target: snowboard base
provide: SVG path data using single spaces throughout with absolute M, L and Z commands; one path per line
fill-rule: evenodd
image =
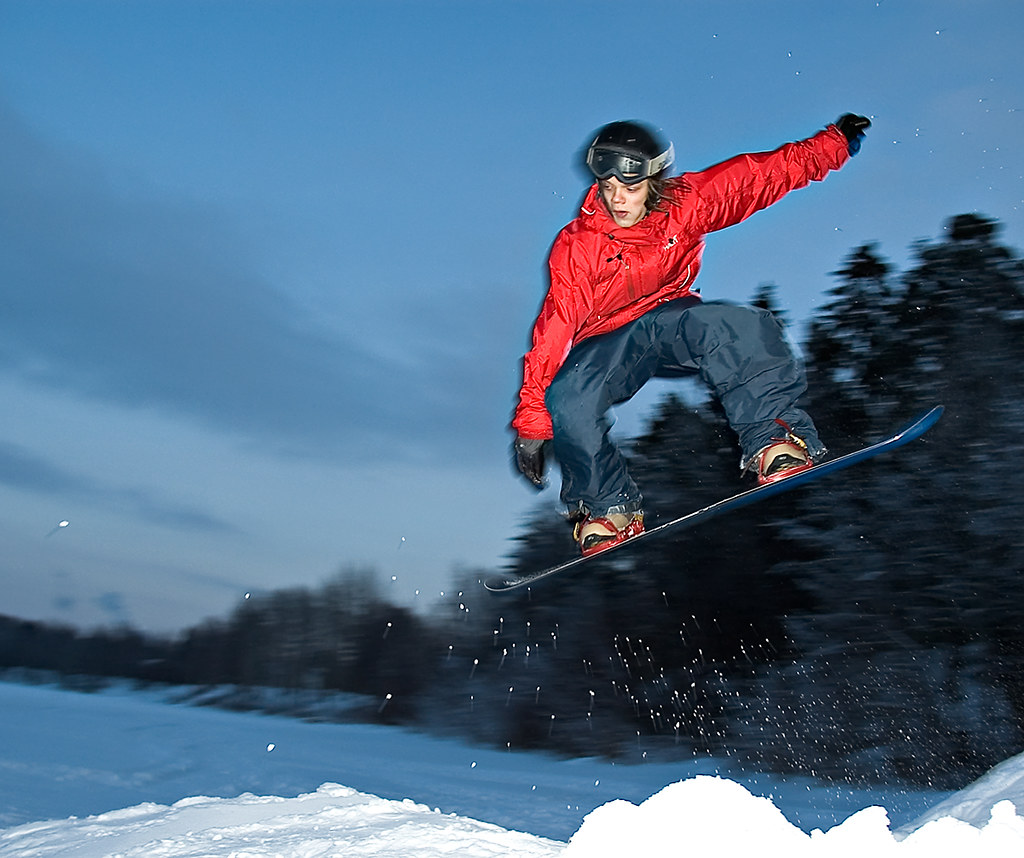
M 796 488 L 902 446 L 919 438 L 936 424 L 943 412 L 943 406 L 936 405 L 898 432 L 883 440 L 835 459 L 829 460 L 776 482 L 755 487 L 669 521 L 595 554 L 577 557 L 565 562 L 539 571 L 525 574 L 501 573 L 485 579 L 484 588 L 493 592 L 503 592 L 527 586 L 547 577 L 572 569 L 597 558 L 607 556 L 613 552 L 674 528 L 691 527 L 716 515 L 748 505 Z

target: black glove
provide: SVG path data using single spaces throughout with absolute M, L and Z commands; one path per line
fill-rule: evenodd
M 847 138 L 849 152 L 851 156 L 856 154 L 860 149 L 866 131 L 871 125 L 871 121 L 866 117 L 850 113 L 841 116 L 835 123 L 838 129 Z
M 517 437 L 514 442 L 513 447 L 517 467 L 524 477 L 538 488 L 544 488 L 544 451 L 545 439 L 529 439 Z

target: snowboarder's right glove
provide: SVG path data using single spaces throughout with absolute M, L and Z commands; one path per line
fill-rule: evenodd
M 544 439 L 531 439 L 516 437 L 513 446 L 517 468 L 534 486 L 540 488 L 544 488 Z
M 871 125 L 871 121 L 866 117 L 850 113 L 841 116 L 835 123 L 837 128 L 847 138 L 849 154 L 853 156 L 859 151 L 866 131 Z

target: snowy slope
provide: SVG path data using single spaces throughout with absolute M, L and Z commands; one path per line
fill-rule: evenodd
M 1013 809 L 1024 806 L 1024 757 L 1006 762 L 970 788 L 938 805 L 939 817 L 900 842 L 889 831 L 887 813 L 878 806 L 898 797 L 820 789 L 807 782 L 737 781 L 700 773 L 715 769 L 712 764 L 626 766 L 591 760 L 569 761 L 483 750 L 390 728 L 305 724 L 287 719 L 174 706 L 126 692 L 90 695 L 0 683 L 0 812 L 7 828 L 0 831 L 0 856 L 384 856 L 608 856 L 687 853 L 702 846 L 720 855 L 853 856 L 1024 856 L 1024 821 Z M 818 824 L 826 833 L 790 822 L 798 813 L 810 819 L 817 805 L 820 817 L 846 822 Z
M 1024 816 L 1024 753 L 995 767 L 968 787 L 943 801 L 921 816 L 908 829 L 948 816 L 952 816 L 980 827 L 989 819 L 991 808 L 1001 800 L 1011 800 L 1020 813 Z

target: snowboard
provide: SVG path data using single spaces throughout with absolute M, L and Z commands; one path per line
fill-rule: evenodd
M 740 508 L 792 490 L 904 445 L 920 437 L 935 425 L 942 415 L 943 406 L 936 405 L 890 437 L 835 459 L 830 460 L 775 482 L 758 486 L 718 501 L 710 505 L 663 523 L 632 538 L 592 555 L 580 556 L 563 563 L 538 571 L 520 575 L 510 572 L 496 574 L 484 580 L 484 587 L 493 592 L 503 592 L 530 585 L 544 578 L 573 569 L 591 560 L 606 557 L 612 553 L 675 528 L 691 527 L 702 523 L 716 515 Z

